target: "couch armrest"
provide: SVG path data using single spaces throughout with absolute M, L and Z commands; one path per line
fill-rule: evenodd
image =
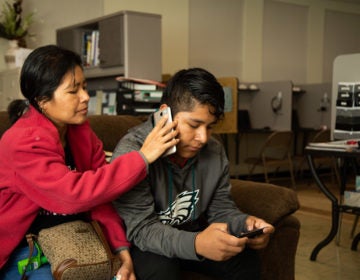
M 276 223 L 284 217 L 296 211 L 299 207 L 299 203 L 296 192 L 294 190 L 278 186 L 272 184 L 249 181 L 244 180 L 232 179 L 231 182 L 232 186 L 231 193 L 235 202 L 241 210 L 248 214 L 256 216 L 265 220 L 269 223 L 274 224 Z

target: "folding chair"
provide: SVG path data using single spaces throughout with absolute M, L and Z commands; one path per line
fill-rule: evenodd
M 275 171 L 278 171 L 280 167 L 288 167 L 291 177 L 292 187 L 295 188 L 295 182 L 291 152 L 292 152 L 293 135 L 293 131 L 275 131 L 269 135 L 265 142 L 262 146 L 259 153 L 258 157 L 250 157 L 245 159 L 245 163 L 249 165 L 249 177 L 252 176 L 256 167 L 262 167 L 263 169 L 265 180 L 268 184 L 270 180 L 269 173 L 269 168 L 275 168 Z

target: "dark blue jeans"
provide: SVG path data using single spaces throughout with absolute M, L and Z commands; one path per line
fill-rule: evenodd
M 1 269 L 0 274 L 0 280 L 16 280 L 21 279 L 21 275 L 19 274 L 17 265 L 18 261 L 28 258 L 29 254 L 29 247 L 23 247 L 15 250 L 12 254 L 6 265 Z M 53 280 L 51 269 L 49 264 L 44 264 L 37 269 L 27 272 L 26 274 L 29 280 Z M 33 255 L 37 255 L 37 250 L 35 247 Z
M 260 279 L 260 272 L 261 268 L 259 255 L 256 250 L 247 249 L 229 260 L 220 262 L 205 259 L 201 261 L 193 261 L 174 258 L 169 258 L 159 255 L 147 252 L 144 252 L 134 246 L 131 250 L 131 254 L 133 261 L 137 280 L 182 280 L 181 273 L 183 270 L 196 272 L 224 280 L 256 280 Z

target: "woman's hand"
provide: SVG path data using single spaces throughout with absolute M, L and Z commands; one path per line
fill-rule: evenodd
M 177 122 L 175 121 L 169 124 L 165 124 L 168 118 L 169 117 L 165 115 L 153 129 L 149 134 L 145 140 L 140 150 L 148 162 L 149 164 L 155 161 L 159 157 L 168 149 L 178 144 L 179 139 L 174 138 L 179 134 L 176 128 Z
M 118 255 L 119 258 L 121 263 L 121 266 L 116 275 L 117 279 L 126 280 L 136 280 L 135 274 L 132 261 L 130 254 L 128 250 L 122 250 Z

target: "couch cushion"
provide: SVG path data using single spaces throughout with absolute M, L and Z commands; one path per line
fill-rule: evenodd
M 296 211 L 299 207 L 299 203 L 296 192 L 291 189 L 271 184 L 259 182 L 248 181 L 244 180 L 232 179 L 231 181 L 232 187 L 231 192 L 235 202 L 242 211 L 261 218 L 272 224 L 274 224 L 284 217 Z

